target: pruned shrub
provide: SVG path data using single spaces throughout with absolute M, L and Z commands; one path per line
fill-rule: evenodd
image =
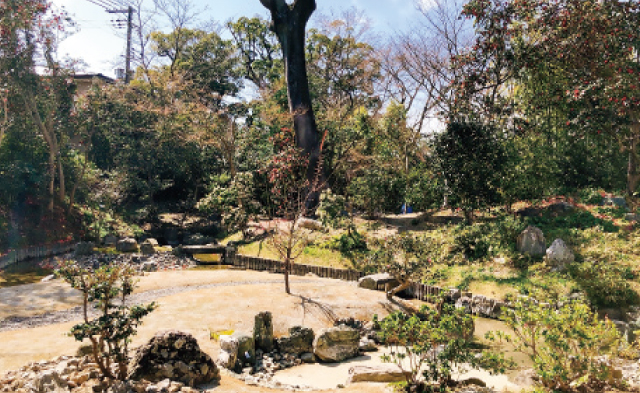
M 74 288 L 80 290 L 83 298 L 83 322 L 72 327 L 70 334 L 78 341 L 90 340 L 92 355 L 104 377 L 112 379 L 124 380 L 127 376 L 128 354 L 128 346 L 142 319 L 156 308 L 156 304 L 139 305 L 129 306 L 126 301 L 133 291 L 135 284 L 134 278 L 135 270 L 130 266 L 122 264 L 110 264 L 94 270 L 80 266 L 77 262 L 67 261 L 56 271 L 57 275 L 65 280 Z M 98 311 L 99 316 L 93 319 L 89 318 L 91 306 Z M 117 373 L 112 370 L 112 364 L 117 364 Z

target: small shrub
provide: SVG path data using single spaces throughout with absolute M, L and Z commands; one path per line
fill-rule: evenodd
M 559 303 L 559 308 L 530 299 L 517 298 L 513 303 L 513 308 L 504 310 L 502 318 L 515 334 L 509 335 L 503 332 L 489 332 L 486 337 L 491 340 L 504 340 L 514 343 L 517 350 L 527 355 L 534 362 L 534 369 L 542 385 L 550 390 L 563 392 L 584 391 L 602 391 L 612 375 L 613 367 L 607 356 L 614 356 L 620 342 L 621 338 L 614 324 L 609 320 L 599 320 L 596 314 L 581 300 L 569 300 Z
M 579 199 L 582 203 L 590 205 L 598 205 L 602 203 L 603 199 L 602 195 L 604 192 L 600 190 L 591 188 L 586 188 L 579 191 L 578 196 Z
M 85 268 L 72 261 L 67 261 L 55 272 L 74 288 L 80 290 L 83 298 L 84 321 L 72 327 L 70 334 L 78 341 L 89 339 L 91 343 L 93 358 L 105 378 L 124 380 L 127 376 L 128 352 L 128 345 L 143 317 L 153 311 L 156 307 L 155 303 L 144 305 L 127 306 L 126 299 L 133 291 L 135 284 L 133 277 L 135 272 L 132 267 L 121 264 L 113 264 L 101 267 L 95 270 Z M 90 305 L 99 310 L 101 316 L 90 321 L 88 315 Z M 117 373 L 113 372 L 111 367 L 113 363 L 117 364 Z
M 490 255 L 491 245 L 486 235 L 484 226 L 480 225 L 471 225 L 462 227 L 455 236 L 453 251 L 462 253 L 467 258 L 470 260 L 482 259 Z
M 380 321 L 374 315 L 374 323 L 380 327 L 379 338 L 390 347 L 390 354 L 382 356 L 382 360 L 394 363 L 407 374 L 407 387 L 415 389 L 421 387 L 419 372 L 424 367 L 422 375 L 427 385 L 422 387 L 422 391 L 444 391 L 453 384 L 452 377 L 452 368 L 466 363 L 475 368 L 485 367 L 494 372 L 503 372 L 508 364 L 501 355 L 485 351 L 480 357 L 472 350 L 474 326 L 473 318 L 462 310 L 441 302 L 438 309 L 423 306 L 419 313 L 410 316 L 400 312 L 392 313 Z M 408 363 L 410 369 L 406 369 Z
M 632 289 L 630 283 L 626 280 L 631 279 L 635 276 L 631 269 L 612 264 L 605 261 L 600 261 L 588 260 L 579 264 L 574 264 L 569 267 L 569 272 L 594 305 L 602 307 L 614 306 L 619 307 L 638 303 L 638 294 Z
M 334 238 L 327 244 L 329 248 L 336 250 L 340 252 L 344 255 L 351 255 L 355 252 L 363 252 L 368 250 L 367 244 L 364 236 L 359 233 L 355 231 L 351 231 L 350 233 L 346 233 Z

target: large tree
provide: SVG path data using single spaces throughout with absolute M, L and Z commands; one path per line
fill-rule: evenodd
M 585 133 L 593 135 L 607 134 L 619 143 L 621 148 L 629 154 L 627 172 L 627 192 L 629 196 L 637 192 L 640 181 L 640 97 L 638 93 L 640 66 L 638 51 L 640 47 L 640 35 L 637 28 L 640 22 L 640 5 L 639 1 L 607 0 L 515 0 L 506 2 L 494 0 L 472 0 L 465 7 L 464 13 L 475 20 L 478 39 L 471 52 L 457 59 L 465 69 L 466 78 L 460 84 L 463 102 L 474 95 L 482 97 L 480 101 L 490 108 L 487 112 L 504 116 L 506 106 L 500 99 L 507 87 L 527 83 L 547 83 L 555 93 L 548 98 L 555 105 L 566 106 L 568 118 L 566 130 L 575 137 L 583 137 Z
M 271 29 L 276 33 L 282 49 L 287 86 L 289 109 L 293 117 L 296 145 L 309 159 L 309 166 L 307 170 L 307 179 L 309 183 L 314 183 L 318 169 L 320 152 L 320 139 L 311 100 L 305 58 L 305 34 L 307 22 L 316 8 L 316 0 L 296 0 L 290 5 L 284 0 L 259 0 L 270 11 L 272 19 Z

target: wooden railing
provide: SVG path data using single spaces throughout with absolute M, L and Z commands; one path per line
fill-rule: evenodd
M 339 279 L 349 281 L 356 281 L 365 275 L 361 272 L 350 269 L 343 269 L 320 266 L 299 264 L 294 264 L 291 271 L 293 275 L 303 276 L 310 273 L 323 278 Z M 236 254 L 233 260 L 234 267 L 259 271 L 267 271 L 275 273 L 284 273 L 284 263 L 280 261 L 269 259 Z

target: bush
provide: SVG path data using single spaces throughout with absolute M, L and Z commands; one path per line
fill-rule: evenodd
M 630 284 L 627 280 L 634 277 L 630 269 L 615 265 L 605 261 L 600 261 L 588 260 L 582 263 L 570 265 L 569 272 L 588 297 L 593 304 L 600 307 L 608 307 L 612 306 L 619 307 L 638 303 L 638 294 L 632 289 Z
M 613 368 L 608 356 L 614 355 L 622 338 L 611 320 L 598 320 L 597 314 L 590 310 L 589 306 L 579 300 L 568 300 L 558 303 L 558 307 L 526 298 L 518 298 L 513 303 L 513 308 L 504 310 L 502 318 L 515 334 L 509 335 L 503 332 L 489 332 L 486 337 L 492 340 L 505 340 L 514 343 L 517 350 L 527 355 L 534 362 L 534 369 L 543 387 L 556 391 L 569 392 L 577 391 L 603 391 L 604 386 L 611 380 Z
M 598 205 L 602 203 L 603 199 L 603 195 L 604 191 L 592 188 L 586 188 L 579 190 L 578 195 L 579 200 L 584 204 L 593 205 Z
M 396 363 L 403 371 L 408 372 L 407 383 L 409 388 L 420 387 L 419 374 L 421 367 L 426 366 L 422 374 L 427 385 L 421 391 L 445 391 L 447 386 L 452 386 L 452 368 L 466 363 L 475 368 L 483 366 L 495 372 L 503 372 L 507 363 L 501 355 L 485 352 L 479 357 L 472 350 L 474 326 L 473 318 L 462 310 L 441 302 L 438 309 L 423 306 L 418 314 L 409 316 L 399 311 L 391 314 L 379 321 L 374 315 L 374 323 L 380 327 L 379 338 L 390 347 L 390 354 L 382 357 L 384 361 Z M 406 369 L 408 363 L 410 369 Z
M 531 217 L 527 218 L 529 223 L 540 228 L 546 233 L 546 228 L 557 229 L 562 228 L 585 229 L 600 226 L 604 232 L 613 233 L 618 232 L 619 228 L 615 226 L 613 222 L 596 217 L 588 211 L 584 210 L 580 210 L 572 214 L 565 216 L 551 216 Z
M 363 252 L 368 250 L 367 244 L 365 238 L 359 233 L 355 231 L 351 231 L 350 233 L 345 233 L 338 237 L 333 238 L 328 244 L 329 248 L 336 250 L 340 252 L 345 255 L 350 255 L 356 252 Z
M 427 241 L 405 234 L 401 234 L 382 240 L 374 241 L 373 245 L 379 248 L 369 253 L 361 262 L 363 271 L 371 271 L 386 272 L 395 278 L 400 284 L 386 293 L 389 299 L 395 294 L 408 288 L 416 277 L 433 262 L 430 256 L 432 252 L 430 245 Z
M 464 226 L 459 229 L 454 239 L 453 251 L 463 253 L 465 257 L 472 261 L 475 260 L 485 258 L 490 254 L 491 246 L 485 231 L 485 226 L 479 225 L 471 225 L 469 226 Z
M 128 352 L 128 345 L 143 317 L 155 309 L 155 302 L 146 305 L 126 306 L 126 299 L 133 291 L 135 283 L 133 279 L 135 272 L 132 267 L 121 264 L 113 264 L 101 267 L 96 270 L 87 269 L 72 261 L 67 261 L 55 273 L 69 283 L 72 287 L 81 291 L 83 298 L 84 322 L 76 325 L 72 328 L 70 334 L 78 341 L 89 339 L 91 343 L 93 357 L 105 378 L 124 380 L 127 376 Z M 89 321 L 88 314 L 90 305 L 99 310 L 100 317 Z M 113 372 L 110 366 L 117 363 L 117 374 Z

